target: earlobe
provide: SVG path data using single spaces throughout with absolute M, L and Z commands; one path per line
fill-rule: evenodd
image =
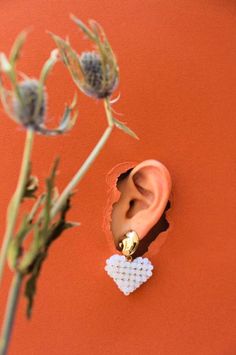
M 135 230 L 141 239 L 145 236 L 158 221 L 161 217 L 167 204 L 171 190 L 171 180 L 170 175 L 167 169 L 163 164 L 156 160 L 150 159 L 142 162 L 133 168 L 129 175 L 119 188 L 121 193 L 121 196 L 118 202 L 113 206 L 112 221 L 112 230 L 116 245 L 122 238 L 124 234 L 129 230 Z

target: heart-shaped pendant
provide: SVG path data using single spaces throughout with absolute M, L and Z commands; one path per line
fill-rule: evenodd
M 106 260 L 106 264 L 105 269 L 110 277 L 114 280 L 120 290 L 126 295 L 128 295 L 134 291 L 149 279 L 152 275 L 153 266 L 150 261 L 146 258 L 139 257 L 134 259 L 133 261 L 128 261 L 124 255 L 114 254 L 110 258 Z

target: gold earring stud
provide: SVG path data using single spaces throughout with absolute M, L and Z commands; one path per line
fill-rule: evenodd
M 125 237 L 119 244 L 120 248 L 122 249 L 122 253 L 128 260 L 132 260 L 132 255 L 134 254 L 138 247 L 139 243 L 139 237 L 137 233 L 133 230 L 129 230 L 125 235 Z

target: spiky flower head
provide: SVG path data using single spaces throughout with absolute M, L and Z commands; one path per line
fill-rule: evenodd
M 84 52 L 80 55 L 79 59 L 84 73 L 85 78 L 85 82 L 82 88 L 83 91 L 89 96 L 100 98 L 104 98 L 111 95 L 118 83 L 118 77 L 111 75 L 110 66 L 107 64 L 103 73 L 102 61 L 100 55 L 96 52 L 92 52 Z
M 30 78 L 24 74 L 16 72 L 16 63 L 20 56 L 21 50 L 26 38 L 26 32 L 22 32 L 17 38 L 12 48 L 9 58 L 3 53 L 0 53 L 0 97 L 4 108 L 9 117 L 26 128 L 27 129 L 31 129 L 39 133 L 47 135 L 54 135 L 61 134 L 72 128 L 77 118 L 77 112 L 76 109 L 73 116 L 70 114 L 74 111 L 76 104 L 76 95 L 71 105 L 66 107 L 64 114 L 58 127 L 54 129 L 45 128 L 47 95 L 46 90 L 45 83 L 48 76 L 54 66 L 60 59 L 57 49 L 52 51 L 50 56 L 43 66 L 39 79 Z M 10 81 L 13 90 L 6 89 L 3 83 L 3 74 L 5 74 Z M 23 76 L 23 80 L 19 81 L 18 78 Z
M 32 79 L 26 79 L 22 81 L 18 84 L 20 96 L 24 98 L 23 104 L 15 93 L 12 99 L 12 110 L 15 116 L 23 126 L 37 130 L 37 127 L 41 126 L 44 124 L 46 112 L 46 89 L 43 90 L 42 97 L 39 108 L 36 111 L 38 99 L 39 86 L 40 84 L 38 80 Z
M 60 52 L 63 61 L 69 70 L 74 81 L 81 91 L 83 91 L 85 94 L 94 98 L 103 99 L 110 96 L 117 87 L 119 79 L 119 71 L 115 55 L 114 54 L 103 29 L 96 21 L 92 20 L 89 21 L 90 28 L 88 27 L 81 21 L 74 16 L 71 17 L 74 21 L 85 34 L 95 45 L 95 51 L 83 52 L 80 56 L 71 46 L 68 39 L 64 40 L 58 36 L 51 34 L 56 43 Z

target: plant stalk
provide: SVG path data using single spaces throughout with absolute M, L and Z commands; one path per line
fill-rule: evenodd
M 33 132 L 28 131 L 25 146 L 21 171 L 17 188 L 9 205 L 7 219 L 7 228 L 0 257 L 0 282 L 2 275 L 9 242 L 13 233 L 20 204 L 23 194 L 26 182 L 33 140 Z M 90 167 L 100 152 L 110 136 L 114 126 L 109 98 L 104 99 L 105 110 L 108 122 L 108 126 L 100 139 L 90 154 L 59 197 L 51 211 L 51 218 L 55 217 L 64 205 L 71 193 Z M 7 305 L 2 331 L 0 342 L 0 355 L 7 355 L 7 351 L 13 326 L 15 316 L 17 308 L 17 304 L 20 292 L 23 276 L 17 271 L 13 279 L 9 295 Z
M 27 175 L 28 177 L 30 159 L 33 143 L 34 134 L 33 130 L 28 129 L 26 135 L 25 145 L 24 149 L 23 156 L 20 173 L 18 180 L 17 186 L 15 191 L 8 206 L 7 213 L 7 222 L 5 234 L 3 239 L 2 246 L 0 253 L 0 287 L 2 279 L 7 255 L 8 247 L 13 234 L 16 223 L 20 205 L 24 192 L 27 181 Z
M 104 101 L 104 105 L 107 118 L 108 124 L 111 128 L 114 124 L 114 123 L 112 115 L 111 106 L 109 98 L 105 98 Z
M 22 282 L 23 276 L 18 272 L 17 271 L 12 281 L 11 287 L 9 293 L 6 310 L 5 314 L 0 341 L 0 355 L 6 355 L 7 353 L 11 335 L 15 318 L 18 301 L 19 300 L 20 290 Z
M 83 177 L 92 164 L 93 162 L 100 152 L 108 139 L 113 129 L 114 125 L 109 98 L 105 98 L 104 101 L 105 110 L 108 123 L 108 126 L 100 139 L 88 157 L 77 172 L 61 194 L 52 209 L 51 212 L 50 218 L 53 219 L 62 208 L 66 202 L 71 193 Z

